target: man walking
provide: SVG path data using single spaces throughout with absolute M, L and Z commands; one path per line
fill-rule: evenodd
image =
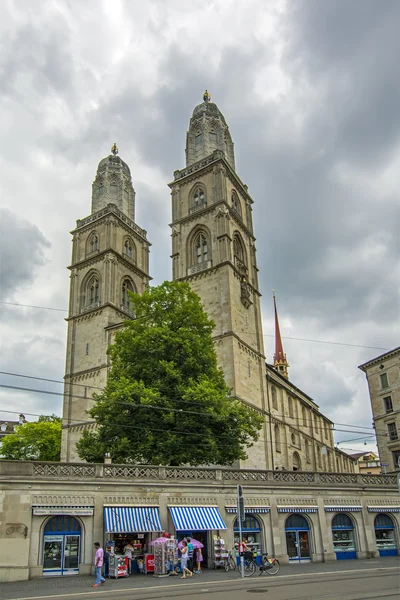
M 99 542 L 94 542 L 95 552 L 95 561 L 94 559 L 95 570 L 96 582 L 91 587 L 98 587 L 104 584 L 105 580 L 101 573 L 103 564 L 104 557 L 104 553 L 101 547 Z

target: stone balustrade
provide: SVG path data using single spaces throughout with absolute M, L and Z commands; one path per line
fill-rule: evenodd
M 104 482 L 133 480 L 138 481 L 173 483 L 205 482 L 218 485 L 225 484 L 247 483 L 255 486 L 284 487 L 288 485 L 302 487 L 306 484 L 312 486 L 328 488 L 337 486 L 363 488 L 368 487 L 377 489 L 390 488 L 391 490 L 397 486 L 397 479 L 395 475 L 376 475 L 333 473 L 326 473 L 291 471 L 269 471 L 245 469 L 181 467 L 136 465 L 37 462 L 21 461 L 8 461 L 2 460 L 0 464 L 0 479 L 11 481 L 20 479 L 51 480 L 82 480 L 88 483 L 101 480 Z

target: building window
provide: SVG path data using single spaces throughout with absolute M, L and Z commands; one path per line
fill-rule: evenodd
M 307 426 L 307 415 L 305 407 L 303 405 L 302 410 L 302 426 L 305 427 Z
M 90 354 L 89 353 L 89 343 L 86 343 L 86 355 Z
M 291 436 L 291 441 L 294 446 L 296 443 L 296 437 L 294 433 L 292 433 Z
M 294 417 L 293 404 L 293 400 L 289 395 L 288 402 L 289 411 L 289 415 L 292 419 Z
M 325 439 L 329 440 L 329 428 L 327 423 L 325 421 L 324 433 L 325 435 Z
M 246 272 L 247 270 L 246 264 L 245 253 L 242 240 L 238 234 L 235 234 L 233 240 L 233 245 L 234 263 L 237 268 L 242 272 Z
M 383 398 L 384 408 L 386 413 L 390 413 L 393 412 L 392 398 L 389 396 Z
M 217 134 L 213 131 L 212 130 L 209 134 L 210 143 L 211 142 L 216 143 L 217 141 Z
M 98 302 L 99 302 L 99 280 L 96 278 L 98 277 L 94 277 L 90 280 L 89 285 L 89 304 L 92 305 Z
M 381 389 L 385 389 L 389 387 L 388 378 L 387 373 L 384 373 L 380 375 L 380 379 Z
M 90 239 L 89 242 L 89 252 L 91 253 L 99 250 L 99 239 L 97 235 L 95 234 L 93 234 Z
M 305 448 L 306 460 L 309 464 L 311 462 L 310 449 L 310 444 L 308 440 L 306 438 L 305 443 Z
M 201 142 L 202 144 L 203 139 L 203 135 L 202 133 L 198 133 L 195 137 L 195 142 L 196 146 L 200 144 Z
M 121 301 L 122 307 L 126 309 L 131 310 L 131 302 L 129 296 L 129 292 L 133 292 L 133 287 L 131 282 L 127 279 L 123 281 L 122 288 Z
M 301 470 L 301 462 L 299 454 L 296 452 L 294 452 L 293 455 L 293 471 L 296 471 Z
M 277 391 L 275 386 L 272 386 L 271 390 L 272 400 L 272 407 L 277 410 L 278 409 L 277 396 Z
M 396 425 L 396 423 L 388 423 L 387 425 L 388 431 L 389 441 L 397 441 L 398 439 L 398 433 Z
M 200 187 L 199 187 L 195 189 L 193 196 L 194 207 L 198 207 L 205 203 L 205 196 L 204 189 Z
M 280 433 L 280 429 L 278 425 L 276 425 L 274 429 L 275 435 L 275 444 L 276 450 L 277 452 L 281 452 L 281 444 Z
M 318 446 L 317 449 L 318 465 L 321 469 L 322 465 L 322 456 L 321 447 Z
M 195 241 L 196 261 L 197 265 L 208 261 L 208 251 L 207 238 L 205 234 L 201 232 L 197 236 Z
M 400 462 L 399 464 L 400 458 L 400 450 L 396 450 L 392 452 L 393 463 L 394 469 L 400 469 Z
M 124 246 L 124 254 L 130 258 L 132 257 L 132 245 L 130 241 L 131 240 L 126 240 Z
M 239 198 L 235 190 L 232 191 L 231 200 L 232 207 L 240 216 L 241 214 L 241 206 Z

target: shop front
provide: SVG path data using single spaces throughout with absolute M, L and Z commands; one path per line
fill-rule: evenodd
M 256 560 L 257 564 L 262 564 L 262 556 L 265 551 L 263 544 L 262 525 L 260 519 L 256 513 L 269 513 L 269 507 L 259 508 L 251 508 L 245 507 L 245 521 L 241 524 L 242 536 L 249 548 L 257 555 Z M 239 565 L 239 558 L 238 549 L 240 538 L 239 526 L 238 519 L 236 518 L 233 525 L 234 537 L 234 547 L 237 554 L 237 561 Z M 237 508 L 226 507 L 226 511 L 229 513 L 237 513 Z
M 357 555 L 355 537 L 354 524 L 350 516 L 345 513 L 337 513 L 332 520 L 332 527 L 331 525 L 334 550 L 337 560 L 344 560 L 357 559 Z
M 219 532 L 227 529 L 224 521 L 217 507 L 213 506 L 168 506 L 172 519 L 178 541 L 188 536 L 202 543 L 204 547 L 202 551 L 203 557 L 203 568 L 212 565 L 212 560 L 216 560 L 225 550 L 225 545 L 224 540 L 220 537 Z M 210 536 L 214 533 L 213 537 Z
M 160 535 L 163 530 L 158 507 L 136 507 L 104 506 L 104 514 L 105 548 L 109 550 L 111 555 L 110 564 L 110 575 L 116 577 L 139 572 L 154 572 L 154 557 L 150 541 Z M 128 566 L 125 573 L 124 564 Z M 125 556 L 130 557 L 127 562 Z
M 381 513 L 382 514 L 377 514 L 374 520 L 374 526 L 377 548 L 381 557 L 396 556 L 398 555 L 394 521 L 390 515 Z
M 285 524 L 285 532 L 288 558 L 290 562 L 309 562 L 311 559 L 311 552 L 310 529 L 308 520 L 301 514 L 292 514 L 287 517 Z
M 78 520 L 72 516 L 59 515 L 51 518 L 46 524 L 44 529 L 43 544 L 43 576 L 74 575 L 79 573 L 79 567 L 81 551 L 81 526 Z

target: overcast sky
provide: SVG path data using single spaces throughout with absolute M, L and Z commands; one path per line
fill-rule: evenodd
M 273 356 L 273 322 L 272 287 L 276 290 L 284 347 L 291 365 L 290 379 L 318 402 L 321 411 L 337 423 L 372 426 L 366 379 L 356 366 L 400 344 L 400 213 L 399 190 L 400 151 L 399 2 L 395 0 L 300 0 L 288 2 L 269 0 L 150 0 L 146 2 L 114 0 L 3 1 L 0 28 L 0 95 L 1 301 L 67 310 L 71 235 L 76 220 L 90 214 L 91 186 L 98 164 L 116 140 L 122 157 L 130 166 L 136 191 L 137 223 L 148 231 L 151 248 L 150 266 L 155 285 L 171 277 L 170 238 L 171 204 L 167 183 L 173 179 L 173 171 L 184 166 L 185 137 L 191 114 L 206 87 L 226 118 L 235 146 L 237 171 L 254 199 L 254 215 L 267 361 Z M 62 381 L 65 362 L 66 312 L 1 305 L 1 370 Z M 27 413 L 61 413 L 62 397 L 4 389 L 0 390 L 0 409 Z M 2 384 L 62 392 L 62 385 L 1 375 Z M 337 441 L 361 436 L 340 432 Z M 358 442 L 349 442 L 346 447 L 359 449 Z M 331 344 L 290 339 L 322 340 Z

